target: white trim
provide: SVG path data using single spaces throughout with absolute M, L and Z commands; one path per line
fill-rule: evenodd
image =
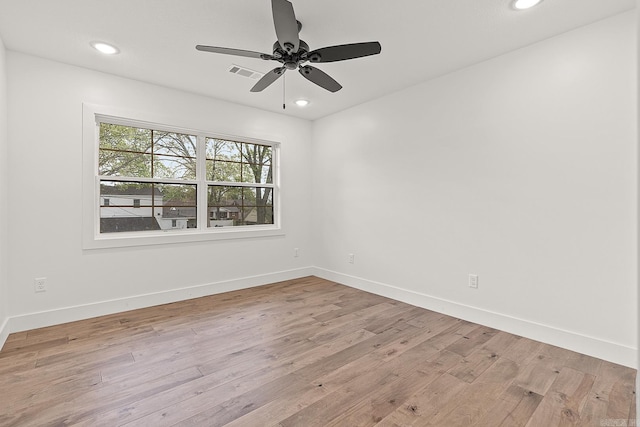
M 9 324 L 9 322 L 10 318 L 5 318 L 7 319 L 4 319 L 1 326 L 0 327 L 0 350 L 1 350 L 5 343 L 10 333 Z
M 82 247 L 86 250 L 151 245 L 237 239 L 285 236 L 286 232 L 281 222 L 280 185 L 279 187 L 280 172 L 279 151 L 281 143 L 248 137 L 233 136 L 196 129 L 181 125 L 178 118 L 164 118 L 153 114 L 131 111 L 124 109 L 83 103 L 82 132 L 83 136 L 82 215 Z M 182 184 L 199 184 L 205 186 L 198 194 L 198 209 L 199 219 L 198 228 L 183 230 L 171 230 L 100 234 L 99 229 L 99 179 L 96 174 L 98 161 L 97 120 L 115 124 L 140 127 L 146 127 L 158 130 L 198 135 L 198 149 L 204 146 L 203 137 L 272 146 L 273 183 L 267 184 L 245 183 L 230 183 L 230 185 L 250 187 L 264 187 L 273 189 L 274 224 L 214 228 L 202 226 L 207 222 L 207 207 L 201 203 L 206 186 L 213 182 L 202 180 L 161 180 L 162 182 Z M 159 179 L 135 178 L 134 181 L 147 182 L 158 182 Z M 107 177 L 115 181 L 133 181 L 126 177 Z M 162 122 L 177 124 L 168 126 Z M 200 173 L 204 170 L 201 164 Z
M 0 332 L 0 348 L 6 340 L 8 334 L 28 330 L 92 318 L 100 316 L 123 312 L 217 294 L 260 286 L 283 281 L 296 279 L 312 275 L 312 267 L 307 267 L 229 280 L 141 295 L 93 303 L 19 315 L 9 318 Z
M 249 227 L 232 227 L 210 228 L 203 230 L 192 229 L 180 230 L 146 231 L 141 237 L 140 233 L 118 233 L 115 235 L 97 236 L 89 242 L 85 240 L 84 242 L 83 249 L 101 249 L 164 244 L 197 242 L 217 240 L 244 239 L 271 237 L 281 237 L 285 235 L 284 230 L 280 229 L 266 228 L 262 229 L 261 226 L 251 226 Z
M 498 329 L 507 332 L 595 357 L 637 369 L 637 349 L 620 344 L 535 322 L 471 306 L 378 282 L 321 268 L 315 266 L 313 274 L 318 277 L 413 305 L 472 322 Z

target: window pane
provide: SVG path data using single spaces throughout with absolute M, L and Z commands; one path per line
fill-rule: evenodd
M 104 150 L 100 150 L 99 155 L 99 175 L 112 176 L 151 177 L 151 155 L 145 154 Z
M 213 138 L 206 138 L 206 159 L 231 160 L 240 161 L 240 143 Z
M 236 162 L 221 161 L 217 160 L 215 161 L 207 160 L 207 180 L 211 181 L 232 182 L 241 182 L 241 164 Z
M 273 189 L 261 187 L 208 186 L 208 227 L 215 227 L 266 224 L 273 224 Z
M 252 164 L 267 165 L 271 164 L 272 154 L 272 147 L 258 144 L 242 143 L 242 150 L 243 162 Z
M 183 179 L 196 180 L 196 164 L 194 158 L 189 158 L 154 155 L 153 174 L 155 178 L 162 178 Z
M 151 147 L 151 131 L 147 129 L 104 123 L 100 123 L 100 136 L 99 149 L 107 149 L 143 153 L 150 153 Z
M 245 201 L 246 206 L 248 200 L 254 200 L 256 206 L 273 206 L 273 188 L 259 187 L 246 187 L 243 194 Z
M 101 181 L 100 190 L 100 196 L 103 203 L 100 208 L 100 232 L 105 233 L 188 228 L 194 226 L 196 218 L 196 185 L 160 184 L 129 182 Z M 174 228 L 172 220 L 177 220 Z M 108 198 L 108 203 L 103 202 Z
M 240 205 L 242 202 L 242 187 L 226 186 L 208 186 L 208 206 L 223 206 Z
M 183 157 L 189 157 L 195 160 L 196 154 L 196 136 L 169 132 L 153 131 L 154 139 L 154 154 L 165 154 Z
M 273 206 L 244 206 L 241 210 L 241 218 L 236 225 L 250 225 L 273 224 Z
M 243 164 L 242 175 L 242 181 L 250 183 L 272 183 L 272 179 L 271 166 L 265 166 L 257 164 Z
M 162 214 L 159 222 L 162 229 L 167 229 L 172 228 L 176 229 L 193 228 L 197 228 L 197 185 L 165 184 L 159 185 L 163 197 Z M 175 227 L 172 225 L 174 220 L 177 222 Z
M 99 175 L 111 176 L 151 177 L 151 160 L 149 154 L 151 147 L 151 131 L 146 129 L 137 128 L 128 126 L 116 125 L 105 123 L 100 123 L 99 162 Z

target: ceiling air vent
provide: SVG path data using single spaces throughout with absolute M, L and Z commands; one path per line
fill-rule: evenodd
M 250 78 L 255 80 L 259 79 L 264 76 L 264 74 L 238 65 L 233 64 L 229 67 L 228 71 L 230 72 L 241 76 Z

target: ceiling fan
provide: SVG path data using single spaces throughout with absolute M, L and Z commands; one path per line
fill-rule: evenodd
M 201 51 L 269 60 L 274 60 L 282 64 L 266 74 L 252 87 L 251 92 L 260 92 L 273 83 L 288 70 L 298 69 L 299 73 L 308 80 L 331 92 L 336 92 L 343 87 L 330 76 L 319 69 L 310 65 L 305 65 L 306 62 L 317 63 L 335 62 L 378 54 L 382 51 L 379 41 L 339 45 L 326 47 L 310 51 L 309 46 L 297 35 L 303 26 L 296 18 L 291 2 L 284 0 L 271 0 L 273 17 L 277 40 L 274 44 L 272 54 L 229 48 L 201 45 L 197 45 L 196 49 Z

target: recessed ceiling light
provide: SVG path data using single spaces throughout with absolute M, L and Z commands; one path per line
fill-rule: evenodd
M 535 6 L 541 2 L 543 0 L 515 0 L 513 3 L 513 7 L 517 10 L 523 10 L 528 9 Z
M 103 42 L 99 42 L 95 41 L 90 43 L 92 47 L 102 53 L 107 55 L 111 55 L 119 53 L 119 49 L 112 45 Z
M 309 103 L 309 101 L 304 99 L 299 99 L 295 101 L 296 105 L 300 107 L 304 107 L 308 105 Z

